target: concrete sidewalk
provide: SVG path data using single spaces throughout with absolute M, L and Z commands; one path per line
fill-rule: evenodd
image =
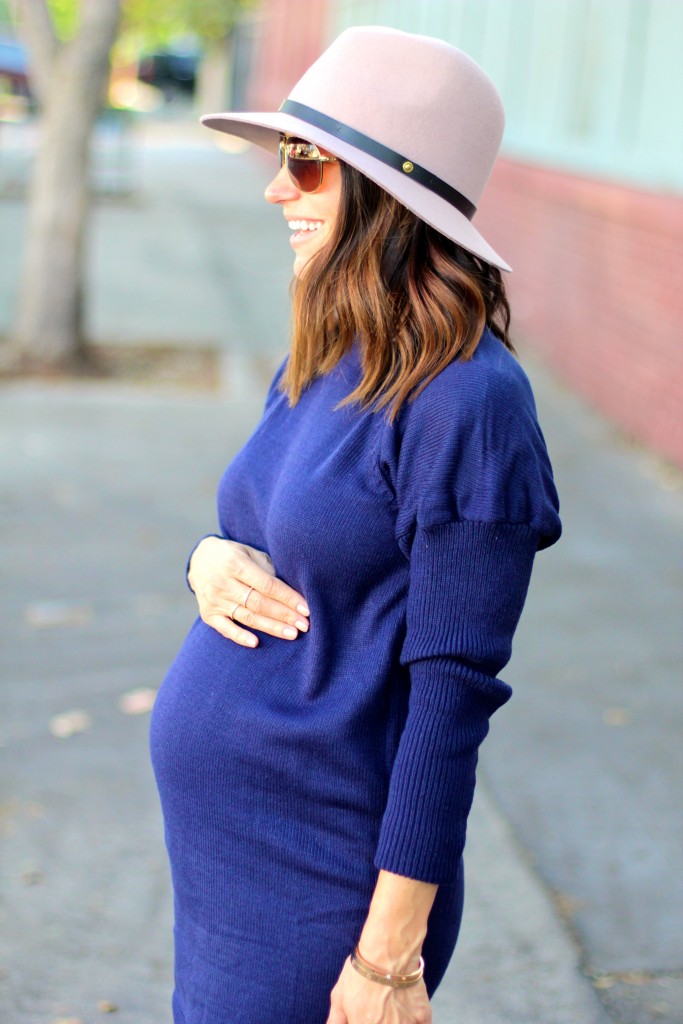
M 163 1024 L 170 1019 L 171 904 L 161 823 L 146 750 L 147 708 L 195 612 L 181 575 L 187 550 L 197 536 L 214 528 L 214 491 L 221 471 L 257 421 L 270 370 L 286 347 L 291 257 L 281 216 L 260 199 L 271 168 L 257 156 L 220 153 L 202 130 L 152 124 L 132 147 L 137 190 L 129 200 L 99 205 L 93 235 L 91 333 L 99 341 L 217 345 L 225 355 L 221 389 L 207 395 L 109 384 L 13 384 L 0 387 L 2 615 L 0 619 L 2 705 L 0 817 L 3 891 L 0 943 L 0 1017 L 12 1024 L 39 1024 L 69 1017 L 90 1024 L 115 1003 L 122 1023 Z M 673 1024 L 683 1017 L 680 832 L 681 716 L 675 665 L 680 657 L 680 583 L 673 570 L 683 516 L 680 477 L 643 452 L 634 451 L 521 353 L 531 372 L 563 499 L 565 538 L 540 558 L 512 664 L 506 674 L 517 695 L 495 720 L 484 749 L 467 850 L 468 898 L 461 943 L 434 1006 L 436 1024 Z M 23 211 L 20 201 L 0 204 L 0 333 L 10 320 Z

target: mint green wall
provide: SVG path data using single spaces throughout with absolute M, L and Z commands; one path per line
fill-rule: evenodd
M 382 24 L 441 37 L 468 52 L 487 70 L 501 92 L 508 116 L 503 151 L 517 159 L 664 192 L 683 193 L 683 0 L 411 0 L 330 0 L 329 38 L 351 24 Z

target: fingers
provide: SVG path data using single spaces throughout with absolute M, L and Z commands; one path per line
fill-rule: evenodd
M 263 600 L 257 591 L 249 589 L 245 592 L 244 584 L 232 580 L 229 589 L 221 591 L 200 592 L 197 596 L 201 616 L 204 621 L 225 636 L 249 646 L 257 646 L 249 641 L 255 639 L 248 629 L 257 630 L 282 639 L 295 640 L 301 632 L 307 632 L 309 627 L 308 619 L 269 599 Z M 272 609 L 274 615 L 270 616 L 259 613 L 252 605 Z M 240 600 L 247 600 L 247 605 L 242 604 Z M 239 599 L 236 595 L 239 589 L 240 593 Z
M 252 557 L 248 555 L 242 559 L 239 559 L 235 566 L 235 576 L 248 587 L 253 587 L 257 594 L 271 602 L 269 608 L 256 608 L 255 610 L 266 613 L 273 610 L 277 604 L 282 605 L 289 610 L 305 616 L 310 613 L 303 597 L 281 580 L 258 565 Z M 234 557 L 238 558 L 240 552 L 236 552 Z M 250 607 L 255 607 L 250 602 Z
M 308 622 L 289 610 L 285 612 L 286 617 L 285 621 L 259 614 L 254 610 L 244 605 L 239 605 L 230 612 L 232 620 L 246 627 L 290 640 L 296 639 L 300 631 L 305 633 L 308 629 Z M 249 605 L 254 601 L 255 590 L 249 598 Z
M 303 632 L 307 631 L 309 625 L 308 618 L 300 612 L 265 594 L 254 587 L 244 594 L 240 603 L 239 618 L 242 623 L 269 632 L 273 630 L 257 623 L 273 623 L 277 626 L 287 624 Z
M 310 613 L 304 600 L 300 594 L 274 575 L 269 557 L 263 552 L 258 552 L 253 549 L 240 550 L 240 546 L 235 545 L 234 559 L 229 568 L 232 578 L 224 595 L 236 601 L 228 611 L 229 617 L 243 626 L 285 639 L 293 640 L 302 632 L 306 632 L 309 627 L 308 617 Z M 260 556 L 261 564 L 257 564 L 255 556 Z
M 208 626 L 214 629 L 226 638 L 246 647 L 255 648 L 258 644 L 258 638 L 246 630 L 239 627 L 233 620 L 222 614 L 213 614 L 205 617 L 201 616 Z

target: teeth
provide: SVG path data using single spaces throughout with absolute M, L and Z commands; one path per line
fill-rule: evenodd
M 302 220 L 294 220 L 288 221 L 288 225 L 291 230 L 315 231 L 321 226 L 320 222 L 313 222 Z

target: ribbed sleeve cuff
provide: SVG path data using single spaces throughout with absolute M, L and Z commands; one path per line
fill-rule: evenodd
M 410 666 L 411 692 L 409 712 L 392 773 L 388 800 L 382 824 L 375 862 L 378 868 L 431 883 L 448 884 L 456 880 L 465 843 L 467 817 L 473 800 L 478 748 L 488 731 L 489 715 L 509 698 L 512 690 L 502 681 L 481 678 L 451 658 L 442 657 L 416 662 Z
M 539 532 L 527 524 L 476 522 L 451 522 L 417 530 L 410 551 L 410 579 L 402 662 L 409 665 L 411 685 L 409 710 L 393 768 L 376 858 L 378 868 L 442 885 L 456 879 L 465 842 L 466 822 L 473 798 L 478 747 L 488 732 L 488 717 L 511 696 L 511 688 L 495 677 L 509 659 L 513 635 L 525 601 Z
M 401 657 L 403 664 L 440 655 L 452 655 L 495 677 L 510 658 L 512 638 L 525 601 L 538 540 L 538 531 L 529 525 L 479 522 L 454 522 L 416 530 L 410 554 L 410 581 L 407 609 L 407 631 Z

